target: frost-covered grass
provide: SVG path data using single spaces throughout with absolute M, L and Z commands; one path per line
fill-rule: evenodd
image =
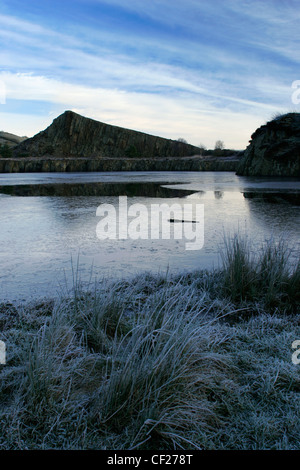
M 134 279 L 119 281 L 104 281 L 90 291 L 83 290 L 77 282 L 71 296 L 38 304 L 16 306 L 2 305 L 0 317 L 1 337 L 7 348 L 7 364 L 0 367 L 0 449 L 299 449 L 300 435 L 299 418 L 300 366 L 292 362 L 292 342 L 300 338 L 299 320 L 299 264 L 292 269 L 287 264 L 287 251 L 283 245 L 268 244 L 253 258 L 246 243 L 235 236 L 223 251 L 223 266 L 219 271 L 191 273 L 181 276 L 143 274 Z
M 221 255 L 223 262 L 223 277 L 222 289 L 223 293 L 236 301 L 243 300 L 260 301 L 266 310 L 277 308 L 282 310 L 295 311 L 299 305 L 300 295 L 299 289 L 300 283 L 300 262 L 291 262 L 292 251 L 287 245 L 284 239 L 281 239 L 277 242 L 270 240 L 260 247 L 253 247 L 248 238 L 242 238 L 238 235 L 235 235 L 231 238 L 225 238 L 225 248 L 222 250 Z

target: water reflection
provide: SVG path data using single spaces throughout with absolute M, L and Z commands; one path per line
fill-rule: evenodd
M 39 183 L 27 184 L 16 184 L 0 185 L 0 194 L 4 194 L 12 196 L 24 196 L 28 197 L 39 196 L 44 196 L 49 197 L 53 196 L 62 197 L 100 196 L 123 195 L 131 197 L 135 196 L 152 197 L 182 197 L 187 194 L 192 194 L 195 190 L 182 188 L 178 189 L 167 186 L 167 183 L 153 182 L 136 183 L 120 182 L 121 183 L 103 182 L 67 183 L 56 183 L 41 184 Z
M 274 204 L 263 198 L 245 197 L 243 193 L 250 189 L 263 190 L 265 183 L 267 190 L 279 188 L 280 192 L 297 188 L 296 182 L 284 182 L 253 180 L 226 173 L 172 174 L 160 175 L 116 174 L 115 178 L 118 183 L 122 182 L 122 188 L 141 191 L 144 195 L 134 193 L 128 194 L 128 205 L 139 203 L 150 209 L 151 204 L 197 204 L 204 204 L 204 247 L 197 251 L 186 251 L 185 240 L 168 239 L 146 240 L 99 240 L 96 235 L 96 227 L 99 220 L 96 215 L 97 206 L 104 203 L 118 206 L 120 194 L 88 196 L 43 196 L 19 197 L 0 195 L 0 286 L 2 299 L 20 299 L 35 296 L 54 295 L 64 284 L 65 277 L 70 287 L 72 283 L 72 259 L 75 266 L 79 255 L 81 279 L 87 282 L 90 278 L 93 265 L 93 279 L 104 276 L 123 277 L 136 274 L 143 270 L 158 272 L 190 270 L 216 266 L 219 262 L 218 252 L 223 240 L 223 233 L 239 231 L 246 234 L 257 245 L 271 236 L 279 237 L 285 234 L 290 244 L 299 246 L 300 207 L 283 201 Z M 84 179 L 97 178 L 93 175 L 79 175 L 77 183 L 81 184 Z M 21 185 L 26 184 L 26 175 L 22 175 Z M 128 180 L 132 177 L 136 185 L 128 185 Z M 106 175 L 106 183 L 108 177 L 113 183 L 113 175 Z M 30 182 L 34 180 L 33 175 L 28 175 Z M 59 176 L 59 182 L 64 181 L 64 176 Z M 39 184 L 43 178 L 39 175 Z
M 258 231 L 257 237 L 261 239 L 267 239 L 270 235 L 279 238 L 280 236 L 285 237 L 287 241 L 289 241 L 291 246 L 300 246 L 299 235 L 300 207 L 282 202 L 277 203 L 265 201 L 264 199 L 256 198 L 246 199 L 249 210 L 249 224 L 256 227 Z

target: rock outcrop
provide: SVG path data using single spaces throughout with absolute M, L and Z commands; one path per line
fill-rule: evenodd
M 14 156 L 19 157 L 40 157 L 48 156 L 73 158 L 84 157 L 93 159 L 104 158 L 138 158 L 177 157 L 195 155 L 200 153 L 200 149 L 186 143 L 154 136 L 140 132 L 110 125 L 87 118 L 70 111 L 66 111 L 54 120 L 48 128 L 18 145 L 14 151 Z
M 144 171 L 229 171 L 236 172 L 239 161 L 238 157 L 234 156 L 230 158 L 215 158 L 211 157 L 205 158 L 200 157 L 162 158 L 154 158 L 150 159 L 144 158 L 101 158 L 97 159 L 85 158 L 57 158 L 53 157 L 33 158 L 0 158 L 0 173 L 49 172 L 99 172 Z
M 261 176 L 300 177 L 300 113 L 289 113 L 278 117 L 257 129 L 252 135 L 250 143 L 245 151 L 237 170 L 237 175 Z

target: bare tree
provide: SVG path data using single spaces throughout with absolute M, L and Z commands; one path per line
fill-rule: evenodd
M 217 140 L 215 144 L 215 150 L 223 150 L 224 148 L 224 142 L 221 140 Z
M 206 147 L 204 144 L 200 143 L 198 147 L 199 147 L 200 151 L 200 155 L 202 156 L 205 152 L 207 148 Z

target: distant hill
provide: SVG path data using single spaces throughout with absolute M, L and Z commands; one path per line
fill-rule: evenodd
M 0 145 L 6 145 L 10 147 L 11 148 L 16 147 L 18 144 L 27 139 L 27 137 L 21 137 L 7 132 L 1 131 L 0 132 Z
M 46 156 L 61 157 L 71 157 L 76 158 L 80 157 L 93 158 L 144 158 L 167 157 L 175 157 L 190 156 L 200 154 L 200 149 L 185 142 L 163 138 L 128 129 L 107 124 L 88 118 L 82 116 L 71 111 L 66 111 L 62 115 L 58 116 L 48 128 L 32 137 L 20 143 L 14 150 L 14 156 L 42 157 Z

